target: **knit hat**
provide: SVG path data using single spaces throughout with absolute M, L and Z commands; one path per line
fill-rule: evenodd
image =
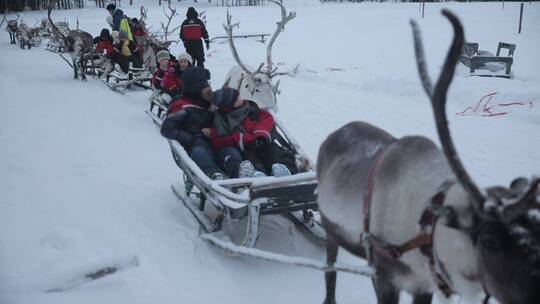
M 210 78 L 210 73 L 207 69 L 200 67 L 190 67 L 183 72 L 181 77 L 184 94 L 185 95 L 197 98 L 200 97 L 201 92 L 205 87 L 209 87 L 208 81 Z
M 198 13 L 195 9 L 194 7 L 189 7 L 186 14 L 186 17 L 191 18 L 196 18 L 198 17 Z
M 157 52 L 156 57 L 157 62 L 161 62 L 160 61 L 165 59 L 169 60 L 170 59 L 170 55 L 168 51 L 166 50 L 161 50 Z
M 191 56 L 189 54 L 185 53 L 181 53 L 178 57 L 177 60 L 180 61 L 182 59 L 186 59 L 191 65 L 193 64 L 193 60 Z
M 112 38 L 109 30 L 105 28 L 101 30 L 100 37 L 103 40 L 112 40 Z
M 239 91 L 235 89 L 231 88 L 222 88 L 224 89 L 219 89 L 214 92 L 212 101 L 215 106 L 218 107 L 219 111 L 226 113 L 232 111 L 234 108 L 234 104 L 239 96 Z
M 109 4 L 106 6 L 106 10 L 110 11 L 114 11 L 116 8 L 117 7 L 113 4 Z

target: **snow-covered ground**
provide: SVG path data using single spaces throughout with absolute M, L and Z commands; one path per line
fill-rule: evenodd
M 0 303 L 321 303 L 324 296 L 324 279 L 320 272 L 238 257 L 229 257 L 198 238 L 198 225 L 177 202 L 169 189 L 170 184 L 180 181 L 182 175 L 171 159 L 168 146 L 144 112 L 148 105 L 148 92 L 140 91 L 120 95 L 111 91 L 98 80 L 92 79 L 85 83 L 74 81 L 67 65 L 56 55 L 39 48 L 23 50 L 9 44 L 8 34 L 1 34 L 0 52 Z M 455 12 L 464 23 L 467 40 L 480 43 L 480 48 L 494 52 L 499 41 L 517 44 L 513 68 L 515 79 L 466 77 L 467 70 L 460 67 L 449 92 L 448 113 L 455 142 L 468 170 L 481 185 L 508 184 L 513 177 L 540 174 L 540 4 L 526 2 L 522 34 L 518 34 L 519 3 L 477 3 L 426 4 L 426 18 L 421 19 L 418 4 L 381 3 L 329 4 L 301 0 L 289 1 L 288 8 L 298 13 L 279 37 L 274 48 L 274 60 L 285 70 L 299 63 L 301 68 L 296 78 L 282 78 L 279 117 L 314 160 L 320 144 L 329 133 L 351 120 L 364 120 L 381 127 L 398 137 L 409 134 L 422 134 L 437 141 L 429 102 L 420 85 L 415 65 L 409 19 L 416 18 L 422 30 L 430 73 L 434 77 L 438 74 L 451 37 L 450 24 L 438 13 L 444 6 Z M 312 244 L 289 223 L 277 216 L 264 220 L 259 248 L 323 260 L 324 250 Z M 273 32 L 280 11 L 273 4 L 262 7 L 236 7 L 229 9 L 235 21 L 240 23 L 239 33 Z M 339 303 L 376 303 L 369 278 L 339 274 L 337 297 Z M 55 11 L 52 18 L 75 24 L 78 17 L 80 28 L 97 35 L 105 24 L 106 10 L 87 7 L 83 10 Z M 234 62 L 227 43 L 212 43 L 206 66 L 212 71 L 212 85 L 217 88 Z M 492 113 L 508 112 L 504 115 L 485 117 L 482 111 L 466 116 L 453 115 L 479 103 L 482 96 L 495 92 L 491 104 L 519 102 L 524 106 L 492 107 Z M 253 67 L 265 59 L 265 46 L 257 41 L 241 39 L 236 42 L 242 58 Z M 196 9 L 206 11 L 210 36 L 222 36 L 226 9 L 204 3 Z M 76 278 L 89 271 L 118 263 L 128 266 L 125 271 L 76 287 Z M 156 28 L 163 19 L 161 9 L 152 3 L 149 7 L 149 23 Z M 44 17 L 46 12 L 27 12 L 21 16 L 30 24 Z M 129 16 L 138 16 L 140 0 L 132 7 L 124 5 L 123 9 Z M 69 291 L 48 293 L 43 291 L 73 285 Z M 340 258 L 358 264 L 364 263 L 344 253 Z M 191 2 L 178 3 L 181 16 Z M 178 54 L 182 48 L 175 46 L 172 53 Z

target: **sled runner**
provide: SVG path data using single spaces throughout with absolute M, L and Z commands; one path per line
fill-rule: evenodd
M 512 78 L 511 69 L 513 62 L 513 56 L 516 46 L 515 44 L 499 42 L 496 54 L 495 56 L 490 52 L 478 49 L 479 47 L 478 43 L 464 43 L 463 50 L 460 60 L 465 66 L 469 67 L 470 71 L 470 76 L 497 77 Z M 507 56 L 501 56 L 501 50 L 505 49 L 508 50 Z
M 133 86 L 138 87 L 145 89 L 151 89 L 151 80 L 152 76 L 150 72 L 143 68 L 130 68 L 127 74 L 116 68 L 109 74 L 105 74 L 105 73 L 102 67 L 96 69 L 98 77 L 102 78 L 103 81 L 107 86 L 113 90 L 123 94 Z

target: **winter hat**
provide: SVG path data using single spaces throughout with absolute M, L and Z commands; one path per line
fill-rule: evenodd
M 166 50 L 161 50 L 157 52 L 156 57 L 157 62 L 161 62 L 160 61 L 165 59 L 169 60 L 170 59 L 170 55 L 168 51 Z
M 188 96 L 195 97 L 200 97 L 201 92 L 204 88 L 209 86 L 208 80 L 210 79 L 210 73 L 207 69 L 200 67 L 190 67 L 183 72 L 181 77 L 184 94 Z
M 218 107 L 219 111 L 226 113 L 232 111 L 234 108 L 234 104 L 239 96 L 239 91 L 233 88 L 223 88 L 217 90 L 214 92 L 212 101 L 214 105 Z
M 181 53 L 178 57 L 177 60 L 180 61 L 182 59 L 186 59 L 191 65 L 193 64 L 193 60 L 191 56 L 189 54 L 185 53 Z
M 110 11 L 111 12 L 115 10 L 116 8 L 117 7 L 113 4 L 109 4 L 106 6 L 106 10 Z
M 189 7 L 186 14 L 186 17 L 191 18 L 196 18 L 198 17 L 198 13 L 195 9 L 194 7 Z
M 105 28 L 101 30 L 100 37 L 101 39 L 112 40 L 112 38 L 109 30 Z

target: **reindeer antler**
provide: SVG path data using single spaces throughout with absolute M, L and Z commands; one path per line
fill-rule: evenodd
M 234 58 L 238 64 L 245 72 L 251 76 L 258 74 L 265 74 L 271 79 L 276 76 L 286 75 L 293 76 L 298 72 L 299 65 L 296 65 L 295 68 L 287 72 L 277 72 L 277 67 L 273 68 L 272 53 L 272 47 L 278 36 L 288 22 L 296 17 L 296 13 L 294 12 L 287 13 L 287 12 L 281 1 L 269 0 L 281 7 L 281 20 L 277 22 L 276 30 L 271 38 L 267 48 L 267 65 L 263 71 L 264 63 L 261 63 L 256 71 L 251 71 L 246 67 L 241 60 L 234 42 L 233 35 L 233 31 L 234 27 L 239 27 L 239 23 L 231 24 L 232 16 L 227 10 L 227 21 L 223 26 L 226 31 L 231 50 Z M 278 92 L 279 80 L 273 88 L 274 92 Z
M 241 68 L 248 74 L 250 75 L 254 75 L 256 73 L 260 72 L 262 67 L 265 64 L 261 64 L 258 69 L 254 72 L 249 70 L 243 63 L 241 60 L 236 47 L 234 43 L 233 32 L 234 27 L 239 27 L 239 23 L 237 23 L 231 24 L 232 19 L 232 15 L 230 14 L 228 10 L 227 11 L 227 21 L 223 26 L 225 30 L 227 33 L 228 40 L 230 45 L 233 57 Z
M 450 135 L 445 107 L 448 88 L 453 78 L 455 67 L 460 57 L 464 39 L 464 34 L 462 26 L 459 20 L 454 14 L 447 10 L 442 10 L 442 14 L 450 20 L 454 30 L 454 37 L 441 72 L 434 89 L 431 88 L 431 81 L 426 66 L 419 29 L 415 21 L 411 19 L 415 44 L 415 52 L 419 72 L 425 92 L 431 100 L 437 129 L 445 155 L 459 182 L 471 196 L 474 202 L 474 207 L 477 214 L 481 214 L 485 200 L 484 196 L 465 170 L 459 158 Z
M 54 23 L 51 18 L 51 12 L 53 8 L 53 4 L 52 1 L 49 1 L 48 7 L 47 12 L 48 10 L 48 18 L 54 31 L 63 39 L 66 44 L 67 44 L 67 39 L 58 29 Z
M 0 23 L 0 28 L 4 23 L 5 21 L 7 24 L 6 14 L 7 10 L 7 6 L 6 9 L 3 15 L 3 18 L 1 22 Z
M 290 21 L 296 17 L 296 12 L 289 12 L 288 15 L 286 9 L 281 1 L 273 0 L 268 0 L 271 2 L 276 4 L 280 7 L 281 11 L 281 20 L 277 22 L 276 30 L 271 38 L 267 47 L 267 63 L 266 72 L 271 79 L 274 76 L 288 74 L 286 73 L 276 73 L 277 69 L 272 69 L 273 62 L 272 61 L 272 49 L 273 45 L 279 34 L 283 31 L 286 24 Z

